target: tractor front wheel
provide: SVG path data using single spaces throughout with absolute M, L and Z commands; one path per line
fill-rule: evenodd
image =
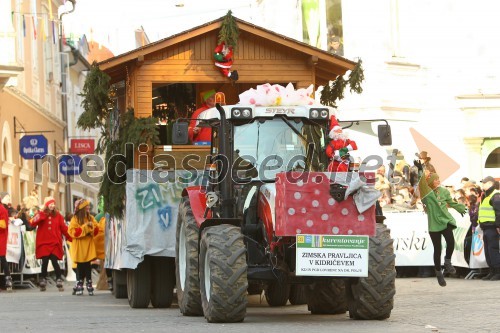
M 203 230 L 200 248 L 200 280 L 202 304 L 204 315 L 208 322 L 239 322 L 243 321 L 246 314 L 247 296 L 248 283 L 247 276 L 246 249 L 244 245 L 243 238 L 240 228 L 234 226 L 222 224 L 222 225 L 213 226 Z
M 349 279 L 346 286 L 347 292 L 349 313 L 351 318 L 368 320 L 375 319 L 381 320 L 389 318 L 393 308 L 395 291 L 395 280 L 396 276 L 395 263 L 395 256 L 393 246 L 393 241 L 390 236 L 390 230 L 383 224 L 377 223 L 376 228 L 376 237 L 370 237 L 369 252 L 369 273 L 368 277 L 354 278 Z
M 201 316 L 203 313 L 201 302 L 200 287 L 198 272 L 198 248 L 199 230 L 190 205 L 189 199 L 185 196 L 182 200 L 179 206 L 176 234 L 176 257 L 175 261 L 176 267 L 176 283 L 178 303 L 181 313 L 186 316 Z

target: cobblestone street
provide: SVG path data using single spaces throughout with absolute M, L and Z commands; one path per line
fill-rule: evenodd
M 444 288 L 438 286 L 434 278 L 400 278 L 396 280 L 397 290 L 394 309 L 390 318 L 383 321 L 356 321 L 349 319 L 348 314 L 328 316 L 310 315 L 305 305 L 270 308 L 265 301 L 256 296 L 251 296 L 245 321 L 239 324 L 208 324 L 202 317 L 185 317 L 181 315 L 176 305 L 168 309 L 130 309 L 126 299 L 115 299 L 108 291 L 98 291 L 94 297 L 87 296 L 77 297 L 71 295 L 71 285 L 66 284 L 66 291 L 61 293 L 51 286 L 44 294 L 36 289 L 16 289 L 10 294 L 3 291 L 0 294 L 0 307 L 2 331 L 9 332 L 63 332 L 70 331 L 83 332 L 88 331 L 111 332 L 166 332 L 221 332 L 304 332 L 372 332 L 376 333 L 405 332 L 498 332 L 500 316 L 489 316 L 485 322 L 481 316 L 485 309 L 496 309 L 498 305 L 498 296 L 496 292 L 500 287 L 499 283 L 477 280 L 448 279 L 448 286 Z

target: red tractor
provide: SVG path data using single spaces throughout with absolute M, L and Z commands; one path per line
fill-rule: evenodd
M 391 313 L 395 291 L 395 257 L 389 231 L 376 212 L 376 205 L 373 201 L 360 214 L 354 196 L 344 194 L 356 182 L 370 187 L 374 180 L 374 172 L 360 171 L 333 174 L 326 172 L 329 162 L 324 152 L 328 141 L 329 118 L 335 111 L 328 107 L 300 106 L 261 107 L 237 105 L 217 106 L 205 112 L 203 123 L 212 128 L 211 159 L 207 169 L 206 185 L 189 187 L 184 190 L 177 221 L 176 262 L 177 293 L 180 310 L 186 316 L 205 316 L 208 322 L 242 322 L 246 313 L 247 295 L 264 293 L 269 306 L 283 306 L 289 301 L 293 304 L 307 303 L 309 311 L 314 314 L 335 314 L 349 312 L 351 319 L 387 319 Z M 365 242 L 366 256 L 348 252 L 339 253 L 331 249 L 320 249 L 313 253 L 303 250 L 315 242 L 348 243 Z M 178 122 L 174 126 L 173 143 L 185 144 L 187 140 L 187 123 Z M 390 130 L 388 125 L 379 125 L 379 143 L 390 144 Z M 359 259 L 364 260 L 365 268 L 356 269 L 347 267 Z M 367 120 L 349 122 L 354 126 Z

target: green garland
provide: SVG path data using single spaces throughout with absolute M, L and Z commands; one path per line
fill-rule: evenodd
M 85 130 L 99 128 L 101 133 L 96 149 L 96 153 L 105 155 L 105 172 L 99 190 L 99 196 L 103 196 L 104 211 L 118 218 L 122 218 L 125 207 L 125 180 L 122 175 L 126 174 L 126 167 L 116 155 L 126 156 L 126 144 L 133 144 L 135 154 L 140 144 L 159 144 L 158 132 L 156 127 L 157 119 L 152 117 L 144 118 L 135 118 L 133 107 L 119 114 L 118 119 L 114 119 L 118 113 L 112 107 L 110 95 L 114 92 L 109 85 L 109 76 L 102 72 L 95 63 L 94 63 L 85 83 L 83 91 L 80 95 L 83 99 L 82 104 L 84 111 L 77 121 L 77 126 Z M 118 125 L 117 133 L 111 129 Z
M 364 72 L 362 66 L 362 61 L 360 58 L 355 68 L 351 72 L 348 80 L 350 87 L 350 91 L 359 94 L 361 94 L 363 90 L 361 86 L 361 84 L 364 80 Z
M 362 93 L 363 90 L 361 85 L 364 80 L 364 72 L 362 67 L 362 63 L 361 58 L 355 67 L 351 72 L 347 80 L 341 75 L 338 76 L 335 81 L 331 85 L 329 84 L 324 87 L 321 94 L 320 101 L 323 105 L 331 106 L 336 108 L 336 102 L 343 99 L 344 95 L 345 87 L 349 84 L 351 92 L 354 92 L 358 94 Z
M 229 10 L 223 20 L 219 33 L 218 40 L 218 44 L 221 44 L 223 42 L 228 46 L 232 46 L 235 51 L 237 48 L 237 44 L 239 36 L 239 30 L 236 21 L 232 15 L 231 9 Z

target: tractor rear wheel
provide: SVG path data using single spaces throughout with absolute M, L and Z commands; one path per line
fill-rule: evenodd
M 146 255 L 143 261 L 138 265 L 136 269 L 131 269 L 127 270 L 127 287 L 128 299 L 130 307 L 135 308 L 146 308 L 149 306 L 151 298 L 151 272 L 150 259 Z
M 179 206 L 176 234 L 176 283 L 178 303 L 181 313 L 186 316 L 201 316 L 203 312 L 201 301 L 200 286 L 198 271 L 198 248 L 199 230 L 190 205 L 189 199 L 185 196 L 182 200 Z
M 265 297 L 268 305 L 273 307 L 284 306 L 287 304 L 289 298 L 290 292 L 290 285 L 284 282 L 280 281 L 274 281 L 269 283 L 265 290 Z
M 354 319 L 362 319 L 367 320 L 378 319 L 380 320 L 389 318 L 394 305 L 395 285 L 396 272 L 395 267 L 395 256 L 393 246 L 393 241 L 390 236 L 390 231 L 385 224 L 376 223 L 376 237 L 370 237 L 368 277 L 356 278 L 350 278 L 346 285 L 350 317 Z
M 344 280 L 338 279 L 329 279 L 327 280 L 320 280 L 313 283 L 306 291 L 308 310 L 313 314 L 341 314 L 347 312 L 347 304 Z
M 210 227 L 203 231 L 200 248 L 200 274 L 202 302 L 204 315 L 208 322 L 239 322 L 243 321 L 246 314 L 248 281 L 247 280 L 247 274 L 246 249 L 244 245 L 243 238 L 240 228 L 234 226 L 222 224 Z
M 175 283 L 175 269 L 174 258 L 168 257 L 151 257 L 151 272 L 152 276 L 151 287 L 151 303 L 154 308 L 168 308 L 171 306 L 173 299 L 173 291 Z
M 291 285 L 290 287 L 289 302 L 293 305 L 300 305 L 307 304 L 306 291 L 306 286 L 304 285 Z
M 112 273 L 113 293 L 116 299 L 123 299 L 128 297 L 127 290 L 127 275 L 126 271 L 115 270 L 114 269 Z

